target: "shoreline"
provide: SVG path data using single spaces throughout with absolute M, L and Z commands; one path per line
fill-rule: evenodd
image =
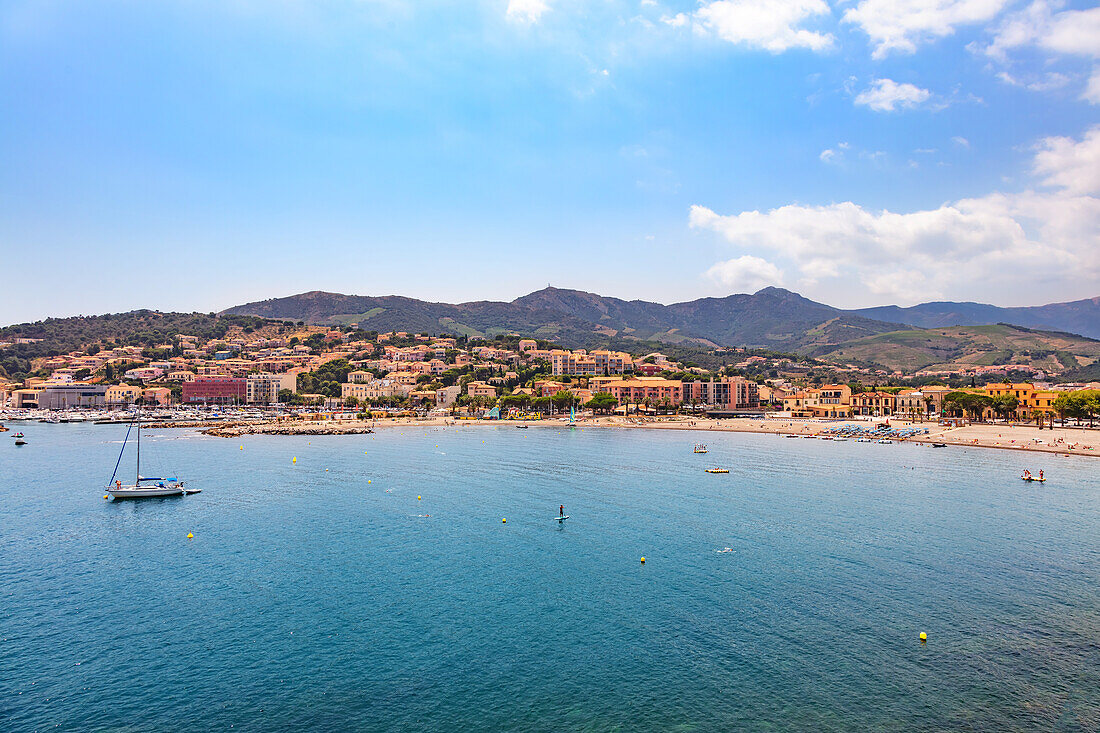
M 992 448 L 1051 454 L 1100 457 L 1100 431 L 1090 431 L 1086 428 L 1057 428 L 1040 430 L 1035 426 L 975 424 L 962 427 L 949 427 L 933 423 L 897 421 L 891 423 L 895 428 L 921 427 L 929 429 L 929 434 L 891 440 L 923 444 L 942 443 L 946 446 Z M 567 428 L 567 424 L 560 419 L 523 421 L 487 421 L 483 420 L 390 418 L 374 421 L 355 420 L 236 422 L 212 426 L 201 422 L 171 422 L 156 426 L 160 428 L 192 428 L 212 437 L 235 438 L 247 435 L 355 435 L 395 428 L 527 427 L 536 429 Z M 579 428 L 680 430 L 704 433 L 728 432 L 807 436 L 819 436 L 828 429 L 848 425 L 869 426 L 869 421 L 841 420 L 825 423 L 808 420 L 731 418 L 719 419 L 675 417 L 661 418 L 627 418 L 615 416 L 583 419 L 574 424 Z

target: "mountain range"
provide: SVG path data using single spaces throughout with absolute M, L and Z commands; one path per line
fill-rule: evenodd
M 591 347 L 622 339 L 708 346 L 747 346 L 806 352 L 912 327 L 934 328 L 1002 323 L 1100 338 L 1100 298 L 1030 307 L 1006 308 L 976 303 L 927 303 L 907 308 L 892 306 L 845 310 L 819 303 L 782 288 L 768 287 L 754 293 L 707 298 L 668 305 L 640 300 L 629 301 L 576 290 L 548 287 L 508 302 L 480 301 L 456 304 L 436 303 L 398 296 L 359 296 L 315 291 L 236 306 L 223 313 L 337 325 L 355 324 L 365 329 L 464 333 L 475 337 L 511 332 L 548 338 L 569 347 Z
M 1100 339 L 1100 296 L 1089 299 L 1026 307 L 1003 307 L 971 302 L 930 302 L 906 308 L 891 306 L 865 308 L 852 311 L 870 318 L 925 328 L 980 325 L 998 323 L 1007 323 L 1030 328 L 1060 331 Z

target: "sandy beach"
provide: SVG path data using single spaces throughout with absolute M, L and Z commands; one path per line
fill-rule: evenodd
M 905 439 L 909 442 L 1031 451 L 1067 455 L 1100 456 L 1100 429 L 1070 427 L 1038 430 L 1035 426 L 976 424 L 960 427 L 946 427 L 933 422 L 912 422 L 895 420 L 890 423 L 893 428 L 921 427 L 929 430 L 929 434 Z M 523 425 L 531 429 L 564 429 L 568 421 L 559 418 L 528 421 L 492 421 L 434 417 L 430 418 L 392 418 L 367 421 L 351 420 L 236 422 L 213 426 L 201 423 L 173 423 L 162 426 L 200 428 L 208 435 L 230 438 L 254 434 L 289 435 L 325 435 L 358 434 L 397 428 L 434 428 L 477 429 L 483 427 L 515 427 Z M 844 425 L 871 426 L 871 422 L 863 420 L 829 421 L 798 420 L 786 418 L 753 419 L 749 418 L 714 419 L 680 416 L 656 417 L 613 417 L 581 418 L 576 424 L 577 428 L 682 430 L 701 432 L 742 432 L 805 435 L 817 435 Z

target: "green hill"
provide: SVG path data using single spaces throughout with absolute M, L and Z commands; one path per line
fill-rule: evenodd
M 967 367 L 1026 364 L 1055 374 L 1090 366 L 1100 358 L 1100 341 L 1065 333 L 1040 331 L 1004 324 L 979 326 L 957 326 L 945 328 L 899 330 L 858 339 L 838 345 L 812 348 L 807 353 L 824 360 L 912 372 L 921 370 L 956 369 Z

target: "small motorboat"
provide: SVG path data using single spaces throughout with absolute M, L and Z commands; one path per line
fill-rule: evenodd
M 715 467 L 705 469 L 705 472 L 715 474 L 727 474 L 730 472 L 729 469 Z
M 23 433 L 22 432 L 18 432 L 13 436 L 16 440 L 21 439 L 25 437 Z
M 13 443 L 17 446 L 21 446 L 26 444 L 26 441 L 21 437 L 17 437 Z
M 935 448 L 942 448 L 946 447 L 946 443 L 932 443 L 932 447 Z
M 527 425 L 516 425 L 515 427 L 518 429 L 528 429 L 529 426 Z
M 709 451 L 706 446 L 701 444 L 694 446 L 693 453 L 700 454 L 705 454 Z
M 1021 476 L 1021 480 L 1029 482 L 1046 482 L 1045 476 L 1044 478 L 1040 478 L 1033 476 Z

